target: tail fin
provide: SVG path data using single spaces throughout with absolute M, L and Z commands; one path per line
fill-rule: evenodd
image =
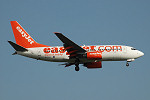
M 48 47 L 45 45 L 43 45 L 36 42 L 35 41 L 23 28 L 17 21 L 10 21 L 14 35 L 15 39 L 17 44 L 25 48 L 41 47 Z

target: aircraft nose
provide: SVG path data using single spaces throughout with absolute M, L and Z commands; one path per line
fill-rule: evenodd
M 140 51 L 139 53 L 140 57 L 144 55 L 144 53 Z

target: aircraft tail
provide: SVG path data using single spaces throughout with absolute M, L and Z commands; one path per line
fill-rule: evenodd
M 25 48 L 41 47 L 48 47 L 46 45 L 40 44 L 35 41 L 23 28 L 17 21 L 10 21 L 14 35 L 15 39 L 17 44 Z

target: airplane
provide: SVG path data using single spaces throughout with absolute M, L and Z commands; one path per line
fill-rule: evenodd
M 61 62 L 65 63 L 60 65 L 65 65 L 65 67 L 68 67 L 72 65 L 75 65 L 75 71 L 80 71 L 79 64 L 83 64 L 83 66 L 89 68 L 87 69 L 102 68 L 102 61 L 126 61 L 126 66 L 129 66 L 129 63 L 127 62 L 131 62 L 140 57 L 144 55 L 144 53 L 134 48 L 135 47 L 120 45 L 94 45 L 80 46 L 75 43 L 69 39 L 61 33 L 57 32 L 54 32 L 55 35 L 62 41 L 63 45 L 64 46 L 56 46 L 54 47 L 41 44 L 37 43 L 23 28 L 17 21 L 10 21 L 15 39 L 16 41 L 16 43 L 12 42 L 13 41 L 8 41 L 11 46 L 15 49 L 15 53 L 11 54 L 13 55 L 17 55 L 16 54 L 27 57 L 39 60 L 54 62 Z

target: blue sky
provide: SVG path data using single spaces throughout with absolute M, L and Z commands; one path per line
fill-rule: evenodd
M 0 100 L 61 100 L 124 100 L 150 100 L 150 68 L 149 63 L 150 51 L 149 40 L 150 34 L 150 0 L 23 0 L 0 0 L 0 35 L 1 33 L 0 41 L 1 49 L 0 64 Z M 69 38 L 80 45 L 88 45 L 119 44 L 132 46 L 144 52 L 144 56 L 130 63 L 128 68 L 125 66 L 126 62 L 102 62 L 104 68 L 90 70 L 80 66 L 81 70 L 78 72 L 74 72 L 74 66 L 65 69 L 64 66 L 57 66 L 62 63 L 59 63 L 40 61 L 16 55 L 16 56 L 10 55 L 15 52 L 12 47 L 7 42 L 7 40 L 15 41 L 10 23 L 10 22 L 14 20 L 18 21 L 25 29 L 37 42 L 51 46 L 62 45 L 61 41 L 52 32 L 62 32 Z

